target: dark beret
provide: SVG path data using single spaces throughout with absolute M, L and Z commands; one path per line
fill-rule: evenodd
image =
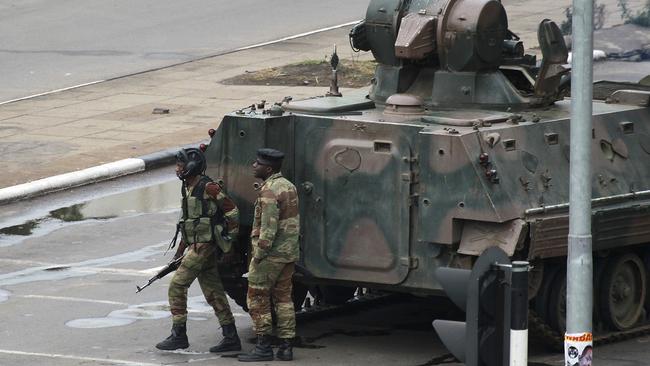
M 284 157 L 284 153 L 278 150 L 270 148 L 262 148 L 257 150 L 257 160 L 260 164 L 269 165 L 275 166 L 281 163 Z

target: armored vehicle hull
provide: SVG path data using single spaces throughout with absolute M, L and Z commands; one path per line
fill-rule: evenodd
M 524 54 L 507 58 L 484 49 L 461 65 L 453 47 L 435 53 L 444 37 L 419 59 L 399 41 L 404 28 L 394 21 L 412 14 L 445 14 L 464 2 L 448 2 L 439 13 L 413 10 L 415 2 L 423 9 L 441 5 L 436 2 L 371 1 L 365 23 L 356 27 L 354 45 L 372 50 L 379 62 L 371 90 L 283 103 L 272 107 L 246 108 L 225 116 L 207 149 L 208 175 L 221 180 L 240 208 L 243 233 L 240 261 L 233 264 L 232 288 L 246 270 L 246 228 L 250 229 L 257 186 L 251 167 L 257 148 L 270 147 L 286 152 L 282 173 L 299 188 L 301 233 L 300 283 L 319 284 L 330 290 L 339 286 L 379 288 L 422 295 L 441 294 L 434 270 L 443 266 L 468 268 L 487 247 L 498 246 L 514 259 L 530 260 L 534 266 L 529 294 L 541 316 L 557 329 L 562 329 L 568 228 L 570 117 L 570 98 L 562 99 L 560 74 L 547 71 L 566 61 L 566 48 L 559 47 L 545 52 L 546 62 L 534 67 Z M 644 320 L 650 244 L 650 97 L 649 91 L 619 91 L 593 103 L 592 163 L 593 167 L 593 244 L 596 260 L 596 314 L 609 329 L 629 329 Z M 377 26 L 376 10 L 396 5 L 395 17 L 388 19 L 384 28 Z M 490 0 L 466 5 L 501 14 L 500 4 Z M 375 34 L 359 41 L 359 30 L 377 32 L 387 27 L 399 33 Z M 496 24 L 496 37 L 504 42 L 513 40 L 500 27 L 508 20 Z M 557 26 L 545 24 L 539 30 L 552 34 Z M 431 15 L 439 31 L 444 17 Z M 530 80 L 529 86 L 522 86 L 522 79 Z

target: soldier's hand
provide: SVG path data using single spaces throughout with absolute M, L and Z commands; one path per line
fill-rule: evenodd
M 184 254 L 186 247 L 186 246 L 185 242 L 181 241 L 178 246 L 176 250 L 176 252 L 174 256 L 174 260 L 179 258 Z
M 184 251 L 184 247 L 183 250 L 177 250 L 173 258 L 175 260 L 181 257 L 182 255 L 183 257 Z

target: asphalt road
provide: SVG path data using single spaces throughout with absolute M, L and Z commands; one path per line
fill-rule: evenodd
M 162 255 L 173 232 L 177 215 L 179 182 L 173 177 L 171 167 L 160 170 L 84 187 L 2 207 L 0 211 L 0 350 L 0 366 L 19 365 L 27 366 L 108 365 L 146 366 L 174 364 L 219 365 L 240 365 L 235 358 L 210 354 L 207 350 L 220 340 L 216 318 L 203 299 L 196 283 L 190 290 L 188 331 L 191 346 L 188 350 L 168 352 L 156 350 L 153 345 L 168 336 L 171 322 L 167 304 L 167 277 L 139 294 L 135 294 L 135 285 L 143 283 L 171 258 Z M 445 301 L 410 298 L 400 302 L 387 304 L 299 323 L 298 332 L 305 346 L 295 349 L 295 364 L 314 366 L 318 365 L 433 366 L 432 360 L 447 353 L 432 330 L 431 323 L 434 318 L 446 318 L 454 312 Z M 647 346 L 650 336 L 596 348 L 595 362 L 615 366 L 643 365 L 648 355 Z M 530 339 L 532 366 L 558 366 L 563 364 L 562 354 L 539 349 L 539 341 Z M 231 301 L 237 325 L 246 352 L 254 346 L 248 341 L 253 337 L 249 315 Z
M 0 365 L 152 365 L 180 363 L 236 365 L 236 359 L 211 354 L 206 351 L 220 339 L 216 318 L 203 299 L 197 284 L 191 288 L 188 327 L 191 346 L 187 351 L 159 352 L 153 345 L 168 336 L 171 322 L 167 305 L 167 277 L 139 293 L 135 294 L 135 285 L 143 283 L 171 258 L 162 256 L 173 232 L 177 214 L 179 182 L 172 177 L 171 168 L 65 192 L 23 203 L 5 206 L 0 214 L 0 228 L 22 223 L 25 236 L 0 234 Z M 403 304 L 374 309 L 300 323 L 299 331 L 307 347 L 295 349 L 296 360 L 302 365 L 356 365 L 368 363 L 379 365 L 421 365 L 436 356 L 447 353 L 437 340 L 431 326 L 430 306 L 415 302 Z M 245 350 L 250 350 L 252 334 L 249 315 L 231 302 Z M 129 194 L 117 193 L 148 185 L 154 185 Z M 74 204 L 89 200 L 87 204 Z M 21 230 L 14 227 L 13 234 Z
M 2 72 L 0 79 L 0 102 L 58 89 L 174 64 L 251 45 L 364 18 L 368 0 L 293 1 L 289 0 L 264 1 L 246 0 L 231 1 L 217 0 L 193 0 L 181 1 L 159 0 L 64 0 L 60 1 L 34 0 L 0 1 L 0 64 Z

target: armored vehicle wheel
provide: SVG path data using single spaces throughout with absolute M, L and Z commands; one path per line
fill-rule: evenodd
M 548 323 L 549 323 L 548 314 L 549 307 L 551 294 L 553 288 L 555 277 L 560 271 L 558 265 L 546 265 L 544 269 L 543 278 L 542 284 L 537 293 L 535 297 L 535 310 L 538 315 Z
M 242 278 L 242 264 L 237 261 L 218 261 L 218 268 L 221 278 L 222 284 L 227 295 L 235 301 L 237 305 L 241 306 L 244 311 L 248 312 L 247 301 L 247 287 L 248 283 L 246 278 Z
M 560 270 L 554 278 L 552 284 L 550 293 L 547 317 L 548 321 L 552 328 L 563 334 L 566 329 L 566 273 L 564 270 Z
M 356 288 L 352 287 L 339 286 L 329 285 L 320 285 L 319 288 L 322 302 L 332 305 L 340 305 L 344 303 L 353 297 L 355 292 Z
M 305 285 L 294 280 L 293 285 L 292 297 L 294 305 L 294 309 L 296 312 L 301 310 L 308 293 L 308 287 Z
M 599 293 L 599 301 L 602 318 L 610 327 L 616 330 L 626 330 L 631 328 L 638 322 L 643 310 L 646 294 L 646 275 L 645 268 L 640 258 L 636 254 L 628 253 L 616 257 L 608 263 L 602 278 L 603 281 Z
M 544 278 L 544 274 L 545 270 L 543 261 L 539 261 L 531 263 L 531 269 L 529 273 L 529 278 L 528 299 L 531 300 L 536 297 L 543 285 Z
M 646 277 L 647 279 L 649 275 L 650 277 L 650 250 L 646 249 L 643 255 L 642 256 L 643 262 L 646 269 Z M 648 294 L 646 292 L 645 303 L 645 309 L 650 312 L 650 296 L 646 295 Z M 649 82 L 650 80 L 650 75 L 648 78 Z
M 235 301 L 237 305 L 241 306 L 244 311 L 248 312 L 247 299 L 247 281 L 223 281 L 224 289 L 229 297 L 230 297 Z

